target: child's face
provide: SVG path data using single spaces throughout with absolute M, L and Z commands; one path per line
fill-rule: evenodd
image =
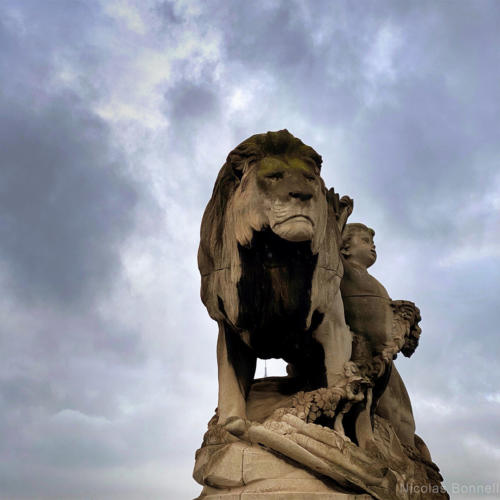
M 377 254 L 376 256 L 375 246 L 372 235 L 369 232 L 361 230 L 362 231 L 356 231 L 351 237 L 349 244 L 349 260 L 357 263 L 367 268 L 371 266 L 376 260 Z

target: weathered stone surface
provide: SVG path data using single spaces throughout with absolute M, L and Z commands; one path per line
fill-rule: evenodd
M 204 487 L 199 499 L 338 499 L 417 500 L 450 498 L 441 486 L 442 479 L 423 440 L 416 435 L 410 398 L 393 362 L 399 351 L 409 358 L 417 348 L 420 335 L 420 311 L 412 301 L 391 299 L 384 286 L 366 270 L 375 262 L 374 230 L 362 224 L 345 224 L 353 209 L 353 201 L 327 190 L 320 176 L 321 156 L 285 130 L 253 136 L 231 152 L 220 172 L 202 221 L 199 266 L 202 277 L 201 295 L 211 317 L 219 323 L 217 350 L 219 386 L 218 407 L 196 455 L 194 478 Z M 288 376 L 254 380 L 256 358 L 280 357 L 288 361 Z
M 298 492 L 288 491 L 286 489 L 279 493 L 273 492 L 264 493 L 244 492 L 240 494 L 229 493 L 227 494 L 211 494 L 199 497 L 200 500 L 284 500 L 369 500 L 373 498 L 363 494 L 358 495 L 330 492 L 304 492 L 302 493 Z
M 209 475 L 200 474 L 203 478 L 202 483 L 206 485 L 200 498 L 211 498 L 211 495 L 221 495 L 221 490 L 230 489 L 231 494 L 243 495 L 270 493 L 277 494 L 307 494 L 318 493 L 329 494 L 333 492 L 342 493 L 328 478 L 318 476 L 283 456 L 279 456 L 265 449 L 260 445 L 241 442 L 227 444 L 217 450 L 210 456 L 210 451 L 206 450 L 208 458 L 205 469 Z M 223 466 L 229 463 L 228 468 Z

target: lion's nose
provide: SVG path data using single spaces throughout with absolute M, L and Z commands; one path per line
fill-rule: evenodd
M 313 195 L 309 193 L 301 192 L 289 192 L 289 196 L 293 198 L 297 198 L 302 201 L 306 201 L 312 198 Z

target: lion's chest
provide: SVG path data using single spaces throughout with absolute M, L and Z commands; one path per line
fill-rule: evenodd
M 250 344 L 258 357 L 265 358 L 277 357 L 292 360 L 301 351 L 307 348 L 307 344 L 312 341 L 311 336 L 306 327 L 306 321 L 311 305 L 311 284 L 317 257 L 312 255 L 306 244 L 281 244 L 275 245 L 256 245 L 250 249 L 240 248 L 242 273 L 238 286 L 239 303 L 240 305 L 237 326 L 250 333 Z

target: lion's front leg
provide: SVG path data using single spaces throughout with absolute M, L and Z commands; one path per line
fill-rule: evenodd
M 218 412 L 219 418 L 218 423 L 224 425 L 229 421 L 233 422 L 237 419 L 246 419 L 246 398 L 255 374 L 256 362 L 256 356 L 252 351 L 242 340 L 239 334 L 232 329 L 227 323 L 220 321 L 217 348 L 218 376 L 219 387 L 218 400 Z
M 352 333 L 347 325 L 345 321 L 343 304 L 340 293 L 337 293 L 331 308 L 325 314 L 323 320 L 314 333 L 314 338 L 322 345 L 324 352 L 324 359 L 327 383 L 327 387 L 332 387 L 336 385 L 338 381 L 344 378 L 344 364 L 350 360 L 352 351 Z

